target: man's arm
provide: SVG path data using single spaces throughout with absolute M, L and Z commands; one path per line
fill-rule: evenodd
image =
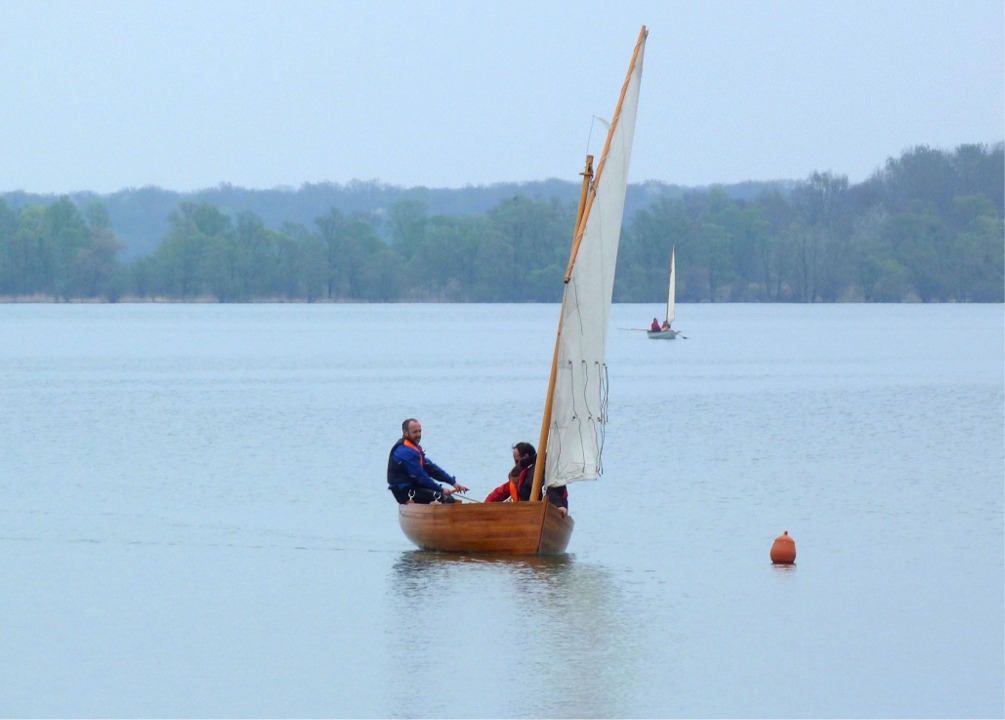
M 421 487 L 437 492 L 441 492 L 442 488 L 426 471 L 420 461 L 418 453 L 402 444 L 394 453 L 394 460 L 404 466 L 408 475 Z

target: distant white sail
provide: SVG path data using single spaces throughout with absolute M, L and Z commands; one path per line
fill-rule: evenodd
M 616 110 L 610 125 L 604 152 L 598 165 L 580 229 L 582 237 L 565 290 L 557 349 L 557 366 L 547 447 L 544 481 L 546 487 L 560 486 L 576 481 L 597 479 L 602 473 L 601 457 L 606 419 L 607 375 L 605 360 L 605 347 L 638 101 L 646 36 L 643 31 Z
M 674 262 L 675 248 L 672 249 L 669 271 L 668 290 L 668 298 L 666 312 L 666 321 L 669 325 L 675 318 L 675 264 Z

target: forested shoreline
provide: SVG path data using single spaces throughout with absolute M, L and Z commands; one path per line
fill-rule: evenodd
M 577 208 L 562 184 L 549 199 L 517 193 L 496 199 L 484 210 L 466 214 L 430 213 L 427 194 L 403 191 L 388 194 L 387 204 L 344 211 L 334 206 L 305 223 L 271 213 L 269 224 L 254 210 L 235 211 L 204 200 L 183 200 L 169 211 L 165 231 L 153 251 L 128 260 L 105 203 L 63 197 L 17 205 L 0 196 L 0 301 L 119 302 L 558 302 Z M 656 302 L 666 295 L 666 270 L 672 245 L 676 248 L 678 302 L 1003 302 L 1005 298 L 1005 155 L 1001 144 L 962 145 L 951 152 L 920 146 L 907 150 L 861 184 L 849 184 L 847 177 L 824 171 L 792 184 L 765 184 L 745 197 L 719 186 L 647 194 L 626 209 L 614 294 L 616 302 Z

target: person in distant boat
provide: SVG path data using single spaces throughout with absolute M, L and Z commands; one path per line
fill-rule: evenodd
M 469 490 L 439 466 L 427 458 L 419 443 L 422 435 L 422 427 L 419 421 L 412 417 L 402 422 L 402 435 L 392 447 L 388 460 L 387 477 L 388 487 L 399 504 L 411 502 L 426 504 L 434 502 L 451 503 L 456 502 L 452 495 L 456 492 L 465 492 Z
M 484 502 L 501 502 L 509 500 L 516 502 L 529 500 L 533 485 L 534 468 L 537 458 L 536 450 L 529 442 L 519 442 L 513 446 L 513 457 L 516 464 L 510 472 L 507 481 L 490 492 Z M 547 500 L 557 507 L 564 516 L 568 513 L 568 492 L 566 486 L 547 488 Z
M 661 328 L 660 324 L 657 318 L 654 317 L 650 329 L 651 332 L 660 332 Z
M 660 330 L 665 332 L 670 330 L 670 326 L 669 322 L 665 320 L 662 324 L 660 328 Z

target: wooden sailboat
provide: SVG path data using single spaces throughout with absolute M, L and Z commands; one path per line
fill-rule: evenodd
M 665 325 L 665 329 L 658 331 L 651 330 L 647 332 L 649 339 L 674 339 L 678 336 L 679 332 L 670 328 L 670 325 L 675 318 L 675 266 L 674 262 L 675 248 L 672 248 L 669 270 L 668 289 L 668 297 L 666 306 Z
M 421 549 L 454 552 L 521 554 L 551 554 L 565 552 L 574 526 L 573 519 L 542 498 L 543 489 L 598 478 L 602 472 L 601 457 L 606 419 L 607 372 L 604 357 L 611 299 L 637 109 L 647 29 L 642 26 L 595 173 L 592 154 L 587 156 L 576 224 L 567 272 L 553 360 L 543 414 L 531 502 L 424 504 L 399 504 L 399 521 L 404 534 Z

